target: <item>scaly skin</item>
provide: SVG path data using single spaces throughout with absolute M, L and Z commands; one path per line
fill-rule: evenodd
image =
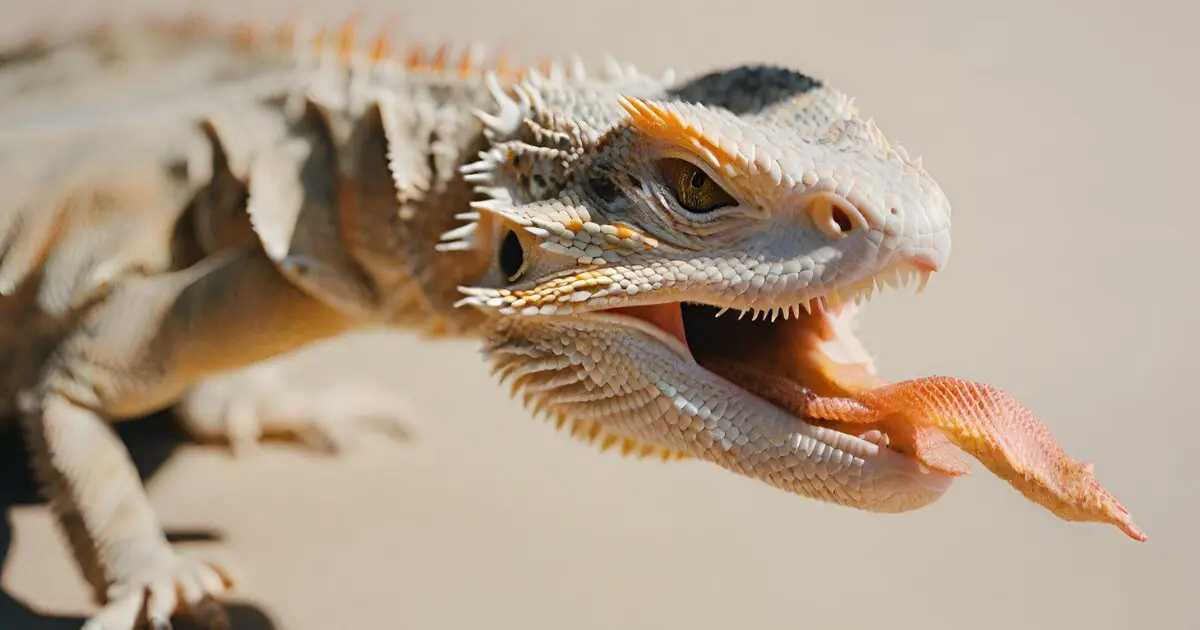
M 221 624 L 220 610 L 206 603 L 231 585 L 230 572 L 221 562 L 180 557 L 170 548 L 127 454 L 106 424 L 176 404 L 188 429 L 201 437 L 229 438 L 240 451 L 260 434 L 293 434 L 338 447 L 355 425 L 393 421 L 405 412 L 392 393 L 343 380 L 331 365 L 330 388 L 301 395 L 277 376 L 303 357 L 293 351 L 356 327 L 390 323 L 446 335 L 480 316 L 453 310 L 455 284 L 446 286 L 442 319 L 432 309 L 438 292 L 421 290 L 438 274 L 439 258 L 415 256 L 412 266 L 381 242 L 371 222 L 395 217 L 396 188 L 385 151 L 388 140 L 378 124 L 362 140 L 374 153 L 358 199 L 374 202 L 375 214 L 360 213 L 362 238 L 354 253 L 386 282 L 385 313 L 343 313 L 306 293 L 281 272 L 296 274 L 292 259 L 273 260 L 261 244 L 306 245 L 329 224 L 333 208 L 308 208 L 305 222 L 288 215 L 290 195 L 330 189 L 295 149 L 328 149 L 324 115 L 297 116 L 310 72 L 320 76 L 325 98 L 337 103 L 343 71 L 339 65 L 317 67 L 282 49 L 255 45 L 187 24 L 128 31 L 96 31 L 0 66 L 0 82 L 20 97 L 6 102 L 0 124 L 6 177 L 0 214 L 0 346 L 3 350 L 0 415 L 22 413 L 36 470 L 81 568 L 105 607 L 89 621 L 88 628 L 128 628 L 140 619 L 160 625 L 175 612 L 202 613 L 210 624 Z M 434 204 L 433 219 L 416 222 L 400 245 L 432 254 L 439 234 L 455 220 L 450 210 L 465 207 L 471 188 L 444 176 L 422 180 L 398 149 L 391 155 L 400 175 L 424 187 L 409 209 Z M 455 150 L 470 142 L 472 113 L 464 108 L 439 109 L 439 100 L 426 96 L 439 74 L 414 67 L 413 98 L 388 111 L 424 143 L 433 124 Z M 456 172 L 398 131 L 401 146 L 410 145 L 408 161 Z M 473 268 L 449 255 L 445 264 Z M 448 85 L 453 101 L 457 76 Z M 334 176 L 324 165 L 317 174 Z
M 925 280 L 946 263 L 950 249 L 950 203 L 922 165 L 858 115 L 849 98 L 813 79 L 782 69 L 745 67 L 641 91 L 532 79 L 517 86 L 515 97 L 497 92 L 497 112 L 484 116 L 494 147 L 463 171 L 491 198 L 472 204 L 482 215 L 474 230 L 505 240 L 510 254 L 499 258 L 508 282 L 464 289 L 466 304 L 500 317 L 490 330 L 488 352 L 497 368 L 537 409 L 574 425 L 573 433 L 607 444 L 624 441 L 626 449 L 697 457 L 794 493 L 876 512 L 907 511 L 933 503 L 967 467 L 953 448 L 962 447 L 1020 490 L 1064 519 L 1112 522 L 1136 540 L 1145 540 L 1126 512 L 1095 480 L 1090 469 L 1065 456 L 1039 422 L 995 391 L 943 382 L 918 394 L 880 379 L 851 332 L 855 306 L 883 286 Z M 789 387 L 841 398 L 842 406 L 790 407 Z M 696 304 L 771 320 L 755 329 L 713 319 Z M 952 393 L 956 404 L 930 407 L 931 398 Z M 1037 457 L 1006 444 L 1036 444 Z
M 802 413 L 809 418 L 859 424 L 881 423 L 886 433 L 892 426 L 935 427 L 1000 477 L 1008 481 L 1021 493 L 1066 520 L 1114 523 L 1133 539 L 1144 541 L 1146 536 L 1132 521 L 1131 516 L 1094 478 L 1092 464 L 1074 461 L 1063 452 L 1044 425 L 1027 409 L 1007 394 L 993 387 L 950 377 L 929 377 L 895 383 L 860 393 L 854 398 L 812 398 L 803 405 Z
M 764 311 L 789 321 L 814 299 L 836 306 L 879 277 L 921 276 L 942 267 L 949 255 L 950 204 L 919 163 L 889 144 L 873 124 L 858 118 L 849 99 L 805 76 L 782 70 L 750 67 L 706 76 L 678 86 L 633 94 L 597 90 L 586 99 L 559 85 L 524 84 L 523 104 L 503 100 L 501 117 L 491 125 L 498 148 L 467 170 L 483 174 L 501 192 L 475 206 L 517 237 L 525 257 L 517 278 L 504 288 L 473 288 L 464 302 L 500 315 L 490 350 L 504 368 L 527 376 L 521 383 L 552 409 L 615 434 L 708 460 L 796 493 L 874 511 L 903 511 L 929 504 L 948 488 L 948 477 L 922 472 L 915 462 L 864 440 L 814 426 L 698 366 L 686 349 L 687 334 L 663 321 L 679 317 L 680 301 L 731 309 Z M 685 160 L 686 173 L 700 173 L 726 205 L 711 211 L 686 209 L 679 200 L 692 175 L 673 175 L 680 163 L 663 160 Z M 536 135 L 517 125 L 523 117 L 561 133 L 560 147 L 538 147 Z M 549 184 L 542 189 L 522 187 L 521 166 L 532 161 Z M 555 161 L 536 157 L 547 149 L 556 150 Z M 580 156 L 558 167 L 560 154 Z
M 57 191 L 34 203 L 22 195 L 6 204 L 0 277 L 9 279 L 0 311 L 37 335 L 3 340 L 23 361 L 10 399 L 32 400 L 22 416 L 39 474 L 85 574 L 106 603 L 88 627 L 126 629 L 143 619 L 159 625 L 230 587 L 228 572 L 220 563 L 182 559 L 169 547 L 131 464 L 106 423 L 162 409 L 238 373 L 248 378 L 288 353 L 353 330 L 379 326 L 484 340 L 485 354 L 537 405 L 584 438 L 642 454 L 705 460 L 796 494 L 881 513 L 913 510 L 937 500 L 962 469 L 948 449 L 954 439 L 1002 476 L 1052 468 L 1066 455 L 1050 447 L 1031 460 L 1001 446 L 1035 427 L 1029 423 L 988 423 L 989 410 L 921 415 L 923 398 L 890 395 L 850 330 L 856 303 L 882 285 L 925 280 L 946 263 L 950 248 L 950 204 L 923 166 L 858 115 L 848 97 L 796 71 L 751 65 L 684 80 L 651 77 L 615 64 L 598 77 L 553 64 L 543 72 L 480 72 L 469 63 L 397 63 L 382 39 L 360 54 L 348 26 L 333 45 L 290 46 L 301 38 L 284 29 L 280 47 L 172 30 L 148 49 L 170 51 L 156 71 L 189 68 L 183 90 L 152 92 L 102 111 L 56 115 L 84 123 L 65 132 L 38 113 L 0 131 L 5 139 L 59 139 L 59 155 L 77 158 L 70 191 L 103 189 L 97 162 L 172 190 L 132 205 L 166 204 L 129 225 L 150 230 L 153 254 L 134 246 L 126 230 L 89 240 L 95 220 L 57 213 Z M 53 92 L 53 82 L 14 73 L 0 78 L 21 93 Z M 740 324 L 690 304 L 754 313 L 772 321 Z M 1083 482 L 1056 497 L 1077 504 L 1103 489 Z M 829 402 L 822 407 L 789 407 L 797 387 Z M 65 296 L 70 307 L 51 311 L 39 296 Z M 149 71 L 113 78 L 160 86 Z M 1032 497 L 1057 476 L 1029 475 Z M 115 141 L 139 127 L 143 145 Z M 912 411 L 903 422 L 881 415 Z M 105 208 L 84 200 L 81 213 Z

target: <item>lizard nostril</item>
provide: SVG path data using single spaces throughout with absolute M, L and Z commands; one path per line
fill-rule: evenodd
M 817 227 L 831 237 L 840 237 L 848 235 L 857 229 L 870 229 L 871 225 L 861 212 L 846 200 L 836 195 L 822 194 L 812 199 L 807 209 Z
M 841 208 L 835 205 L 832 210 L 832 219 L 839 227 L 842 233 L 849 233 L 854 227 L 854 223 L 848 214 Z

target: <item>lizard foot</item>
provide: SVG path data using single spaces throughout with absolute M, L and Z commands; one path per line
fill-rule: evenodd
M 279 365 L 260 364 L 239 372 L 211 378 L 190 391 L 177 410 L 187 430 L 199 440 L 228 442 L 235 456 L 243 456 L 257 449 L 264 440 L 272 438 L 298 441 L 315 450 L 331 454 L 337 454 L 353 449 L 366 433 L 382 433 L 398 441 L 411 439 L 408 422 L 415 416 L 405 398 L 381 384 L 347 380 L 316 384 L 308 384 L 285 378 Z
M 172 615 L 183 614 L 197 621 L 200 627 L 210 630 L 224 630 L 230 627 L 224 608 L 213 599 L 231 588 L 236 583 L 230 572 L 218 563 L 183 558 L 172 553 L 167 559 L 109 588 L 106 606 L 84 623 L 83 630 L 130 630 L 147 625 L 153 630 L 170 630 Z

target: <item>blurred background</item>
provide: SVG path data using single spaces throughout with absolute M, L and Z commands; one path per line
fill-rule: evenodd
M 723 3 L 616 0 L 568 3 L 543 0 L 296 2 L 140 0 L 97 2 L 6 0 L 0 6 L 0 39 L 10 45 L 44 27 L 61 28 L 194 11 L 218 21 L 284 19 L 300 6 L 309 17 L 336 20 L 361 7 L 366 18 L 392 18 L 400 42 L 481 42 L 518 51 L 523 59 L 575 51 L 591 62 L 608 53 L 646 69 L 691 73 L 748 61 L 793 65 L 857 96 L 859 108 L 924 161 L 955 204 L 955 254 L 923 295 L 885 294 L 866 308 L 859 333 L 890 379 L 942 373 L 989 382 L 1009 390 L 1041 417 L 1071 456 L 1096 463 L 1098 477 L 1129 509 L 1150 540 L 1138 545 L 1110 526 L 1061 522 L 976 465 L 938 504 L 906 515 L 875 515 L 803 500 L 701 463 L 640 462 L 600 453 L 531 418 L 492 381 L 471 344 L 419 342 L 403 336 L 366 334 L 323 359 L 404 391 L 414 410 L 410 442 L 369 441 L 344 458 L 324 457 L 299 447 L 272 446 L 249 458 L 233 459 L 223 447 L 192 445 L 159 420 L 123 428 L 147 475 L 149 490 L 167 527 L 193 548 L 230 554 L 246 578 L 231 597 L 235 630 L 371 627 L 535 629 L 795 627 L 973 629 L 1200 628 L 1195 597 L 1200 480 L 1194 457 L 1200 438 L 1197 351 L 1198 151 L 1200 3 L 1012 0 L 1004 2 L 811 0 Z M 93 606 L 45 508 L 10 478 L 24 471 L 17 449 L 2 451 L 7 522 L 0 527 L 0 629 L 73 629 Z

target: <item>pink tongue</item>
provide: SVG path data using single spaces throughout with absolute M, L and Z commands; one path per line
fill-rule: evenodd
M 774 370 L 752 364 L 746 359 L 716 355 L 696 356 L 703 366 L 743 388 L 800 416 L 806 396 L 854 396 L 855 392 L 875 389 L 888 383 L 861 365 L 835 362 L 820 348 L 820 344 L 831 341 L 858 343 L 849 339 L 840 339 L 836 325 L 843 310 L 852 309 L 853 304 L 825 312 L 815 306 L 812 314 L 800 315 L 807 320 L 775 330 L 780 336 L 775 343 L 751 353 L 769 365 L 774 363 L 787 368 L 788 377 L 776 374 Z M 888 436 L 890 449 L 907 455 L 933 471 L 954 476 L 968 474 L 969 466 L 953 443 L 937 428 L 907 422 L 901 416 L 879 417 L 868 425 L 849 426 L 845 423 L 831 420 L 822 423 L 849 434 L 862 434 L 875 427 Z M 613 308 L 612 312 L 640 319 L 673 336 L 689 347 L 680 305 L 676 302 L 651 305 Z
M 704 367 L 795 414 L 855 436 L 877 429 L 889 437 L 888 447 L 910 457 L 934 471 L 952 475 L 964 475 L 970 470 L 959 449 L 964 450 L 1027 497 L 1065 520 L 1112 523 L 1136 541 L 1147 539 L 1121 504 L 1098 483 L 1090 465 L 1069 458 L 1039 419 L 1006 393 L 994 387 L 950 377 L 930 377 L 890 383 L 873 373 L 869 366 L 870 361 L 845 323 L 854 311 L 823 313 L 818 307 L 766 332 L 751 326 L 738 328 L 736 335 L 721 335 L 731 330 L 702 329 L 692 345 L 688 343 L 679 303 L 614 309 L 653 324 L 687 344 Z M 830 349 L 843 356 L 838 361 L 831 357 Z
M 893 418 L 896 426 L 922 427 L 938 431 L 1024 495 L 1065 520 L 1100 522 L 1115 525 L 1134 540 L 1145 541 L 1147 537 L 1133 522 L 1130 514 L 1096 479 L 1091 465 L 1074 460 L 1063 451 L 1045 425 L 1010 395 L 994 387 L 951 377 L 937 376 L 898 382 L 843 398 L 808 396 L 803 411 L 810 417 L 831 419 L 854 424 L 875 424 L 882 418 Z

